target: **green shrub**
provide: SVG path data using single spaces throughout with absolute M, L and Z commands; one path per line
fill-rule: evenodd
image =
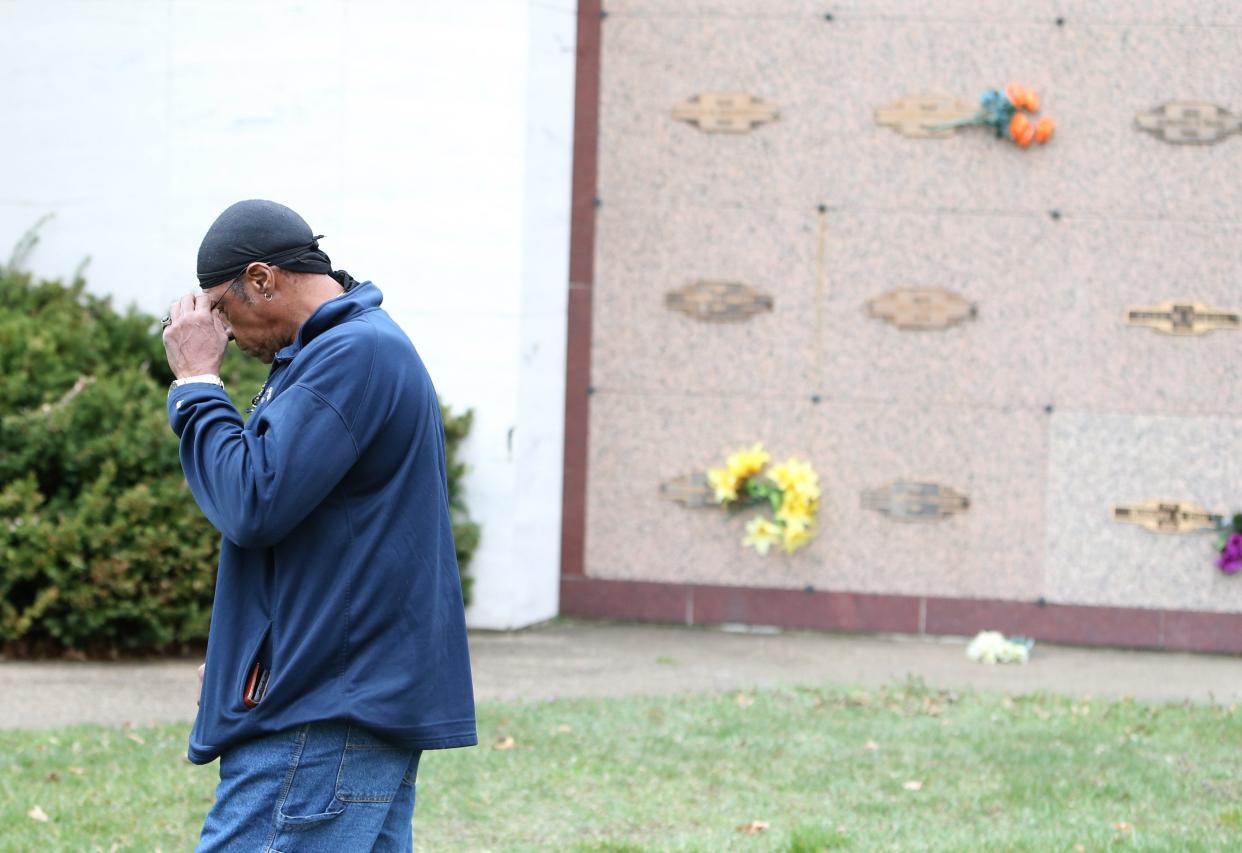
M 0 267 L 0 642 L 11 655 L 39 655 L 71 649 L 95 655 L 123 650 L 175 650 L 207 639 L 219 537 L 197 507 L 180 471 L 177 439 L 167 425 L 165 398 L 171 380 L 155 318 L 132 309 L 119 314 L 108 299 L 87 293 L 80 275 L 72 284 L 35 280 L 12 263 Z M 480 533 L 469 519 L 461 495 L 462 465 L 452 454 L 470 428 L 472 412 L 454 418 L 446 409 L 451 504 L 463 578 Z M 230 349 L 221 375 L 242 410 L 266 376 L 266 366 Z
M 479 525 L 471 520 L 464 499 L 463 477 L 467 469 L 465 464 L 458 459 L 459 446 L 469 433 L 473 422 L 473 411 L 469 410 L 457 416 L 441 401 L 441 409 L 444 420 L 449 499 L 452 519 L 452 528 L 461 575 L 463 594 L 467 605 L 471 601 L 473 580 L 468 574 L 466 569 L 479 543 L 481 533 Z

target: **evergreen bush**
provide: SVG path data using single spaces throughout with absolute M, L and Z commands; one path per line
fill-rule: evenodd
M 23 656 L 60 653 L 113 654 L 122 651 L 182 651 L 207 639 L 220 537 L 197 508 L 180 470 L 177 439 L 167 425 L 165 401 L 170 375 L 155 318 L 131 308 L 121 314 L 109 300 L 88 293 L 80 275 L 71 283 L 37 280 L 20 268 L 20 251 L 8 265 L 0 265 L 0 643 L 8 654 Z M 479 527 L 470 521 L 462 496 L 463 465 L 454 454 L 471 427 L 472 411 L 456 417 L 443 407 L 449 461 L 450 496 L 463 588 L 470 594 L 466 569 L 479 538 Z M 266 375 L 267 367 L 230 347 L 221 376 L 242 411 Z

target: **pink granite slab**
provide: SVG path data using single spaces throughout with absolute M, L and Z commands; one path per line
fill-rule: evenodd
M 1072 306 L 1052 354 L 1051 367 L 1057 378 L 1054 398 L 1057 405 L 1075 409 L 1176 414 L 1235 414 L 1239 359 L 1242 355 L 1242 331 L 1220 330 L 1201 336 L 1172 336 L 1125 324 L 1127 307 L 1148 306 L 1174 299 L 1187 299 L 1218 308 L 1242 310 L 1242 289 L 1238 285 L 1238 272 L 1242 267 L 1242 226 L 1192 222 L 1084 221 L 1062 223 L 1069 247 L 1069 271 L 1075 285 Z
M 808 399 L 815 391 L 815 257 L 818 228 L 814 212 L 775 209 L 761 216 L 739 208 L 680 207 L 676 208 L 607 205 L 598 212 L 599 231 L 593 303 L 592 383 L 605 390 L 743 393 Z M 701 280 L 741 283 L 772 299 L 772 309 L 736 322 L 708 322 L 668 308 L 666 295 Z
M 1032 599 L 1040 595 L 1043 536 L 1043 480 L 1046 449 L 1044 415 L 989 409 L 927 408 L 906 404 L 843 405 L 792 403 L 780 406 L 744 398 L 655 396 L 599 393 L 593 398 L 587 516 L 586 575 L 598 578 L 833 590 L 911 595 L 927 594 Z M 820 538 L 796 555 L 761 557 L 739 545 L 749 513 L 731 519 L 719 510 L 690 510 L 659 498 L 661 481 L 718 464 L 729 451 L 762 439 L 775 457 L 808 457 L 820 472 L 824 491 Z M 970 496 L 971 508 L 962 514 L 937 523 L 899 523 L 861 505 L 860 492 L 902 477 L 937 481 Z
M 806 98 L 819 104 L 830 131 L 812 156 L 824 156 L 825 167 L 820 173 L 823 200 L 841 206 L 1019 212 L 1041 216 L 1054 209 L 1069 215 L 1179 216 L 1201 218 L 1236 218 L 1242 211 L 1242 195 L 1223 190 L 1242 181 L 1242 161 L 1234 137 L 1214 146 L 1173 146 L 1135 128 L 1135 115 L 1172 99 L 1203 99 L 1242 112 L 1242 86 L 1222 71 L 1234 49 L 1232 29 L 1095 26 L 1059 28 L 1041 23 L 857 20 L 808 32 L 812 62 L 804 84 L 819 90 Z M 961 131 L 951 139 L 909 139 L 874 123 L 874 109 L 905 96 L 935 91 L 973 101 L 987 87 L 1001 87 L 1015 79 L 1039 91 L 1044 112 L 1058 121 L 1058 133 L 1049 145 L 1024 151 L 979 129 Z
M 815 176 L 825 161 L 817 152 L 826 129 L 808 87 L 795 85 L 809 67 L 802 55 L 807 46 L 804 21 L 784 17 L 756 22 L 739 17 L 669 20 L 619 16 L 606 22 L 602 47 L 598 193 L 605 203 L 673 204 L 766 204 L 813 210 L 818 185 Z M 672 108 L 693 96 L 712 91 L 743 91 L 776 107 L 779 119 L 742 134 L 707 133 L 672 116 Z
M 1112 521 L 1112 506 L 1151 500 L 1191 501 L 1215 512 L 1242 509 L 1242 419 L 1139 416 L 1060 411 L 1052 417 L 1048 490 L 1046 587 L 1049 600 L 1067 603 L 1220 611 L 1242 611 L 1242 577 L 1226 576 L 1213 566 L 1215 538 L 1213 533 L 1157 534 L 1137 526 Z
M 1020 405 L 1040 409 L 1053 399 L 1057 377 L 1050 368 L 1051 358 L 1059 345 L 1077 285 L 1067 259 L 1066 231 L 1051 221 L 1019 217 L 829 212 L 827 216 L 826 273 L 821 379 L 824 396 L 832 400 L 932 402 L 997 406 Z M 895 289 L 942 288 L 975 305 L 976 315 L 944 329 L 903 329 L 868 314 L 867 302 Z
M 806 18 L 821 18 L 826 8 L 823 0 L 611 0 L 603 4 L 611 23 L 612 16 L 630 17 L 687 18 L 743 18 L 757 20 L 801 17 Z

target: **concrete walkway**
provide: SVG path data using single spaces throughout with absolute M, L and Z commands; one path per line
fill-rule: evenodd
M 1080 697 L 1134 697 L 1146 701 L 1242 702 L 1242 658 L 1157 652 L 1136 652 L 1039 646 L 1026 666 L 985 666 L 965 659 L 965 639 L 955 641 L 792 632 L 760 634 L 701 627 L 692 628 L 598 623 L 555 623 L 515 633 L 475 632 L 471 639 L 476 695 L 480 701 L 667 694 L 795 684 L 846 684 L 875 687 L 914 676 L 935 687 L 984 689 L 1022 693 L 1040 690 Z M 197 660 L 167 660 L 147 663 L 0 662 L 0 728 L 39 728 L 86 722 L 111 724 L 190 720 L 195 714 Z

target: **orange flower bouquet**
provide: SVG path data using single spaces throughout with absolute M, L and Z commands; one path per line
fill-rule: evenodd
M 978 125 L 992 128 L 998 138 L 1008 138 L 1023 149 L 1029 147 L 1034 143 L 1045 144 L 1055 133 L 1055 122 L 1049 117 L 1033 118 L 1040 108 L 1040 99 L 1035 91 L 1016 83 L 1010 83 L 1003 93 L 994 89 L 987 90 L 980 99 L 980 108 L 974 115 L 935 126 L 940 129 Z

